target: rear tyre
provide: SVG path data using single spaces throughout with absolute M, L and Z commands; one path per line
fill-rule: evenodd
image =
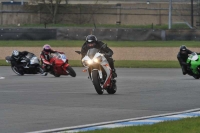
M 13 73 L 14 71 L 17 75 L 22 76 L 25 74 L 23 72 L 19 72 L 18 68 L 15 66 L 11 66 L 11 68 L 13 71 Z
M 97 93 L 100 95 L 103 94 L 104 89 L 100 86 L 100 80 L 98 71 L 94 70 L 96 71 L 92 71 L 92 74 L 93 84 Z
M 69 66 L 66 68 L 67 74 L 68 72 L 70 76 L 75 77 L 76 77 L 76 73 L 75 72 L 71 66 Z
M 54 74 L 55 77 L 60 77 L 60 75 L 58 74 Z
M 112 81 L 112 87 L 107 89 L 107 93 L 110 94 L 115 94 L 117 90 L 116 80 L 114 81 Z

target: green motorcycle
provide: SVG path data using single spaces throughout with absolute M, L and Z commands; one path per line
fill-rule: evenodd
M 194 52 L 188 57 L 187 62 L 187 63 L 189 66 L 188 74 L 192 76 L 196 79 L 199 79 L 200 77 L 200 55 L 196 55 L 198 54 Z

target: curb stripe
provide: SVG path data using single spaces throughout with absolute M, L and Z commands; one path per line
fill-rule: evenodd
M 160 122 L 167 121 L 178 120 L 183 118 L 196 117 L 200 116 L 200 108 L 196 108 L 198 109 L 193 109 L 180 112 L 176 112 L 164 114 L 148 116 L 143 117 L 126 119 L 113 121 L 105 122 L 90 124 L 76 126 L 59 128 L 53 129 L 43 130 L 39 131 L 27 132 L 28 133 L 65 133 L 75 133 L 83 131 L 89 131 L 99 129 L 112 128 L 130 126 L 147 125 L 147 124 L 150 125 Z
M 103 129 L 108 128 L 114 128 L 119 127 L 132 126 L 147 125 L 151 125 L 157 123 L 167 121 L 173 121 L 183 119 L 183 118 L 198 117 L 200 116 L 200 111 L 196 111 L 198 112 L 195 112 L 179 114 L 168 116 L 149 118 L 148 119 L 140 120 L 130 121 L 122 122 L 111 124 L 100 126 L 96 126 L 83 128 L 67 131 L 64 132 L 67 133 L 75 133 L 83 131 L 87 131 Z

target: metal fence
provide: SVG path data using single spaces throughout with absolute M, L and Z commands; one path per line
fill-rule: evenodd
M 97 4 L 93 6 L 89 5 L 80 5 L 64 7 L 60 7 L 56 17 L 56 23 L 65 24 L 110 24 L 133 25 L 152 25 L 150 24 L 159 25 L 168 24 L 169 6 L 168 0 L 117 0 L 108 0 L 110 1 L 121 2 L 121 4 L 113 5 L 99 5 Z M 52 23 L 52 16 L 48 10 L 36 6 L 18 5 L 0 5 L 0 26 L 7 25 L 17 25 L 15 26 L 26 24 L 37 24 Z M 173 2 L 179 2 L 177 3 L 173 3 L 172 18 L 172 23 L 182 22 L 187 23 L 191 25 L 191 9 L 190 0 L 173 0 Z M 200 18 L 199 16 L 200 12 L 199 0 L 194 0 L 194 7 L 193 11 L 194 21 L 194 25 L 198 27 L 199 26 Z M 131 4 L 125 4 L 122 2 L 131 2 Z M 82 2 L 85 1 L 93 1 L 91 0 L 81 0 Z M 73 1 L 80 1 L 78 0 L 70 0 Z M 139 3 L 133 3 L 138 2 Z

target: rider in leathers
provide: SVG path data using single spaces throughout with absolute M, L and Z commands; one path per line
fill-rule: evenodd
M 189 56 L 189 54 L 194 53 L 192 51 L 186 48 L 186 46 L 182 45 L 181 47 L 180 45 L 180 50 L 177 56 L 177 58 L 179 62 L 182 69 L 183 75 L 186 75 L 187 73 L 190 75 L 192 74 L 188 73 L 188 66 L 189 67 L 187 63 L 186 64 L 187 59 Z
M 101 49 L 101 52 L 105 53 L 105 57 L 107 60 L 108 61 L 113 73 L 113 76 L 114 78 L 118 76 L 117 75 L 114 67 L 114 61 L 112 57 L 113 53 L 113 51 L 105 44 L 101 41 L 98 41 L 96 37 L 97 36 L 92 35 L 88 35 L 86 38 L 86 42 L 83 45 L 81 51 L 82 58 L 81 59 L 85 56 L 87 52 L 90 48 L 94 48 Z
M 50 61 L 50 59 L 51 53 L 55 53 L 59 51 L 52 50 L 50 45 L 46 44 L 43 46 L 43 50 L 41 52 L 40 56 L 43 68 L 45 73 L 44 74 L 45 77 L 48 73 L 47 73 L 50 69 L 52 65 L 49 61 Z M 62 54 L 64 53 L 62 52 L 58 52 Z
M 26 51 L 22 51 L 22 52 L 15 50 L 13 50 L 11 57 L 11 64 L 12 66 L 16 66 L 19 72 L 19 73 L 23 73 L 22 66 L 23 68 L 23 64 L 21 62 L 22 58 L 24 57 L 29 53 L 31 52 Z M 31 61 L 27 58 L 24 59 L 27 61 L 28 65 L 29 63 Z

